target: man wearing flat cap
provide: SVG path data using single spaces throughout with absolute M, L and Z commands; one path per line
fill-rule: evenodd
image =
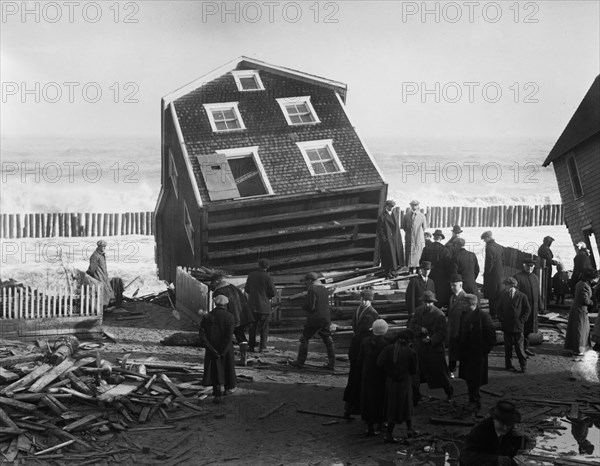
M 504 248 L 495 241 L 491 231 L 486 231 L 481 235 L 481 239 L 486 243 L 485 250 L 485 259 L 483 277 L 483 296 L 489 300 L 490 313 L 492 317 L 496 317 L 496 306 L 499 295 L 502 290 L 504 275 L 503 262 Z
M 436 229 L 433 233 L 433 241 L 424 248 L 421 258 L 421 262 L 426 261 L 430 261 L 432 269 L 429 277 L 435 282 L 435 291 L 439 307 L 447 306 L 450 295 L 450 289 L 448 280 L 450 275 L 451 259 L 450 251 L 441 242 L 445 237 L 440 229 Z
M 392 278 L 396 270 L 404 265 L 404 255 L 400 227 L 401 222 L 399 210 L 393 200 L 387 200 L 384 207 L 384 211 L 378 216 L 376 228 L 381 264 L 386 273 L 387 278 Z
M 290 365 L 299 368 L 303 367 L 307 357 L 309 340 L 317 334 L 322 338 L 327 350 L 328 363 L 323 366 L 327 369 L 334 370 L 335 362 L 335 353 L 333 341 L 330 328 L 331 323 L 329 303 L 329 292 L 319 281 L 318 275 L 314 272 L 310 272 L 305 276 L 304 281 L 307 291 L 305 302 L 303 308 L 307 313 L 307 319 L 300 339 L 300 343 L 296 360 L 291 362 Z
M 511 466 L 516 464 L 513 459 L 522 450 L 532 449 L 533 441 L 514 429 L 515 425 L 521 421 L 521 416 L 514 403 L 506 400 L 500 400 L 489 412 L 489 416 L 474 427 L 466 438 L 466 443 L 460 454 L 459 466 Z
M 424 291 L 430 291 L 435 293 L 435 283 L 429 276 L 431 269 L 431 262 L 427 261 L 421 261 L 418 275 L 410 279 L 406 291 L 405 300 L 408 311 L 408 316 L 409 322 L 417 307 L 423 304 L 422 298 Z
M 199 333 L 200 337 L 200 346 L 205 348 L 204 370 L 202 384 L 206 386 L 213 386 L 214 403 L 220 403 L 222 396 L 232 393 L 236 386 L 236 377 L 233 344 L 234 318 L 227 309 L 228 299 L 225 295 L 219 295 L 213 298 L 214 308 L 202 317 Z
M 413 347 L 417 353 L 420 373 L 416 375 L 413 385 L 413 403 L 417 405 L 421 397 L 419 387 L 420 383 L 427 383 L 430 389 L 442 388 L 450 400 L 453 394 L 450 374 L 445 355 L 445 343 L 447 331 L 447 324 L 445 314 L 435 305 L 437 296 L 431 291 L 425 291 L 422 297 L 424 303 L 416 309 L 409 328 L 414 333 Z
M 480 387 L 488 383 L 488 355 L 496 343 L 496 333 L 490 315 L 479 308 L 477 297 L 468 293 L 465 298 L 469 301 L 470 311 L 465 314 L 461 323 L 461 328 L 459 336 L 459 377 L 465 380 L 468 388 L 469 404 L 476 412 L 481 408 L 481 402 Z
M 550 236 L 544 236 L 542 245 L 538 249 L 537 255 L 544 260 L 544 264 L 542 268 L 542 282 L 546 288 L 542 292 L 542 296 L 545 304 L 544 308 L 547 309 L 552 299 L 552 266 L 558 265 L 557 261 L 553 259 L 554 255 L 550 248 L 555 239 Z
M 538 315 L 541 309 L 540 282 L 538 276 L 534 271 L 536 262 L 532 255 L 526 255 L 523 262 L 523 269 L 513 277 L 517 280 L 517 286 L 518 290 L 527 296 L 528 301 L 531 312 L 525 325 L 523 330 L 524 340 L 524 349 L 526 356 L 533 356 L 536 354 L 530 349 L 529 342 L 529 334 L 538 332 Z
M 99 281 L 102 287 L 102 299 L 103 307 L 107 307 L 112 299 L 114 299 L 115 295 L 108 276 L 105 251 L 107 244 L 104 240 L 99 240 L 97 243 L 97 247 L 90 257 L 90 262 L 89 267 L 86 273 L 93 278 Z
M 527 321 L 531 313 L 531 309 L 526 295 L 517 290 L 517 279 L 510 277 L 505 280 L 506 289 L 501 293 L 499 303 L 497 308 L 498 316 L 504 336 L 505 362 L 505 367 L 507 370 L 516 371 L 512 364 L 512 353 L 514 348 L 520 367 L 522 373 L 526 372 L 527 358 L 524 349 L 524 339 L 523 332 Z
M 373 290 L 362 290 L 360 293 L 360 304 L 352 316 L 352 327 L 354 334 L 351 340 L 348 355 L 350 366 L 347 384 L 344 393 L 343 400 L 345 403 L 345 409 L 344 414 L 347 419 L 353 414 L 360 414 L 361 386 L 361 377 L 362 369 L 358 363 L 358 354 L 363 340 L 371 334 L 371 329 L 373 324 L 379 317 L 378 313 L 371 305 L 374 295 Z
M 402 228 L 405 232 L 405 252 L 406 264 L 409 268 L 411 272 L 415 272 L 419 266 L 419 263 L 425 243 L 424 233 L 427 228 L 427 221 L 425 216 L 419 209 L 419 201 L 414 200 L 410 202 L 410 210 L 402 217 Z

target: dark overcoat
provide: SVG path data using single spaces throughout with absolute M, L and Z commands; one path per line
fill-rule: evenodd
M 260 314 L 269 315 L 271 312 L 271 304 L 270 299 L 275 297 L 277 291 L 274 284 L 273 279 L 267 271 L 261 268 L 259 268 L 248 275 L 244 290 L 248 296 L 248 305 L 251 312 Z
M 105 253 L 96 249 L 90 257 L 90 262 L 89 267 L 86 273 L 95 279 L 101 282 L 102 286 L 102 293 L 103 305 L 105 306 L 109 305 L 111 298 L 112 300 L 115 296 L 108 276 Z
M 574 291 L 576 285 L 581 278 L 582 273 L 586 270 L 593 268 L 591 262 L 590 256 L 586 249 L 581 249 L 577 251 L 576 255 L 573 260 L 573 273 L 571 277 L 571 289 Z
M 485 250 L 486 254 L 485 258 L 483 278 L 483 293 L 484 297 L 491 301 L 495 302 L 499 295 L 503 287 L 504 274 L 503 267 L 503 247 L 496 243 L 493 239 L 487 242 Z
M 468 385 L 479 387 L 488 383 L 488 355 L 497 341 L 495 331 L 490 315 L 476 307 L 476 309 L 465 314 L 461 327 L 459 342 L 459 360 L 460 362 L 458 375 L 467 382 Z
M 248 301 L 244 293 L 238 288 L 235 285 L 224 282 L 213 291 L 213 298 L 217 296 L 222 295 L 228 298 L 227 308 L 234 318 L 234 323 L 235 327 L 243 327 L 254 322 L 254 317 L 248 306 Z
M 324 286 L 319 283 L 311 283 L 308 287 L 303 309 L 308 313 L 307 317 L 306 326 L 317 329 L 329 325 L 331 321 L 329 302 L 329 292 Z
M 344 393 L 343 400 L 349 404 L 349 410 L 352 414 L 356 414 L 360 413 L 361 390 L 361 380 L 362 368 L 358 360 L 359 351 L 363 340 L 371 335 L 371 329 L 373 322 L 379 318 L 377 311 L 371 306 L 365 306 L 361 304 L 353 315 L 352 326 L 355 333 L 351 340 L 348 354 L 350 366 L 347 384 Z
M 590 284 L 586 281 L 579 281 L 575 287 L 575 291 L 571 308 L 569 314 L 564 348 L 576 352 L 586 348 L 590 345 L 590 326 L 588 314 L 588 307 L 593 306 L 592 295 L 592 290 Z
M 370 335 L 362 341 L 359 352 L 358 359 L 358 366 L 362 369 L 361 376 L 360 403 L 362 419 L 368 423 L 375 424 L 384 422 L 386 419 L 384 408 L 386 377 L 386 373 L 377 363 L 378 358 L 384 348 L 389 345 L 389 341 L 382 335 L 378 336 Z
M 546 244 L 542 244 L 538 249 L 538 253 L 537 253 L 540 258 L 545 260 L 545 266 L 542 270 L 542 274 L 545 278 L 545 286 L 546 284 L 545 294 L 546 298 L 549 302 L 552 296 L 552 264 L 554 255 L 550 247 Z
M 418 372 L 418 360 L 416 352 L 406 344 L 399 342 L 384 348 L 381 352 L 377 360 L 377 365 L 385 370 L 386 376 L 385 410 L 387 421 L 398 424 L 411 419 L 413 411 L 412 388 L 412 377 Z
M 505 289 L 501 294 L 497 308 L 498 318 L 501 324 L 501 328 L 503 332 L 520 333 L 524 332 L 525 325 L 531 313 L 531 309 L 526 295 L 517 290 L 512 298 L 508 289 Z
M 422 297 L 424 292 L 427 291 L 436 292 L 435 282 L 431 278 L 423 279 L 421 275 L 419 275 L 410 279 L 406 291 L 405 300 L 409 315 L 413 315 L 417 307 L 423 304 Z
M 429 276 L 435 283 L 436 296 L 439 306 L 447 306 L 451 292 L 449 283 L 449 279 L 451 274 L 451 254 L 449 249 L 441 243 L 435 241 L 425 246 L 421 257 L 421 261 L 429 261 L 433 265 Z
M 524 271 L 521 271 L 514 276 L 518 284 L 518 290 L 526 295 L 531 309 L 531 314 L 530 314 L 523 330 L 524 335 L 527 335 L 531 333 L 537 333 L 538 329 L 538 315 L 540 308 L 540 283 L 539 279 L 535 273 L 528 273 Z
M 420 383 L 427 382 L 429 388 L 443 388 L 449 386 L 450 382 L 450 374 L 446 360 L 445 353 L 445 344 L 447 332 L 447 325 L 446 318 L 443 312 L 434 305 L 429 310 L 425 304 L 416 309 L 415 313 L 411 322 L 410 327 L 414 335 L 413 348 L 417 352 L 420 374 Z M 429 342 L 424 342 L 423 338 L 429 336 Z M 422 332 L 424 328 L 427 332 Z
M 204 315 L 201 322 L 199 331 L 200 341 L 200 345 L 206 349 L 205 354 L 203 380 L 201 384 L 211 386 L 220 385 L 224 385 L 226 390 L 236 387 L 236 378 L 233 343 L 234 319 L 230 312 L 221 306 L 217 306 L 211 312 Z
M 459 338 L 462 320 L 465 313 L 470 311 L 470 303 L 466 296 L 466 292 L 462 290 L 456 295 L 452 294 L 448 308 L 448 326 L 447 341 L 449 360 L 454 361 L 458 361 L 459 355 Z
M 453 272 L 461 275 L 463 279 L 463 288 L 466 293 L 473 294 L 479 298 L 478 288 L 476 283 L 476 279 L 479 274 L 480 270 L 477 258 L 475 254 L 463 248 L 456 250 L 453 261 Z
M 386 210 L 378 217 L 376 229 L 379 245 L 381 265 L 385 270 L 396 270 L 404 265 L 404 254 L 400 228 L 399 210 L 395 207 L 389 215 Z

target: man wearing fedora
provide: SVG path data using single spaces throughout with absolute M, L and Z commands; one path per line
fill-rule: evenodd
M 481 235 L 481 239 L 486 243 L 485 250 L 485 259 L 483 277 L 483 296 L 489 300 L 490 313 L 492 317 L 496 317 L 496 306 L 499 295 L 502 290 L 504 277 L 503 262 L 504 248 L 495 241 L 491 231 L 486 231 Z
M 531 309 L 526 295 L 517 290 L 517 280 L 512 277 L 508 277 L 504 282 L 507 288 L 501 293 L 497 310 L 498 316 L 504 336 L 505 364 L 505 369 L 516 371 L 512 364 L 512 351 L 514 347 L 520 366 L 522 374 L 526 371 L 527 359 L 524 351 L 523 334 L 524 328 L 531 312 Z
M 489 416 L 474 427 L 466 438 L 466 443 L 460 454 L 459 466 L 511 466 L 516 464 L 513 459 L 522 450 L 532 449 L 533 445 L 532 440 L 515 430 L 515 425 L 521 421 L 521 416 L 515 404 L 506 400 L 500 400 L 489 412 Z
M 440 229 L 436 229 L 433 234 L 433 241 L 429 244 L 425 246 L 421 257 L 421 261 L 429 261 L 432 267 L 430 277 L 434 282 L 436 295 L 438 302 L 438 306 L 447 306 L 450 295 L 449 276 L 450 278 L 451 257 L 449 249 L 444 246 L 440 241 L 446 238 Z
M 427 228 L 427 221 L 425 216 L 419 209 L 419 201 L 413 199 L 410 203 L 411 210 L 403 216 L 401 225 L 405 233 L 405 254 L 406 264 L 409 268 L 410 272 L 415 272 L 419 266 L 419 263 L 425 243 L 424 233 Z
M 447 316 L 447 326 L 448 330 L 446 340 L 448 348 L 449 362 L 449 370 L 453 379 L 453 374 L 456 369 L 459 356 L 459 340 L 462 321 L 465 314 L 470 311 L 470 302 L 467 297 L 467 293 L 463 290 L 463 277 L 459 274 L 453 274 L 450 278 L 450 285 L 452 293 L 449 302 Z
M 435 283 L 429 276 L 431 269 L 431 262 L 427 261 L 421 262 L 418 275 L 410 279 L 406 291 L 405 300 L 408 311 L 408 317 L 409 323 L 417 307 L 423 304 L 422 298 L 425 291 L 430 291 L 435 293 Z
M 514 276 L 517 282 L 517 286 L 518 290 L 526 295 L 531 312 L 526 322 L 523 330 L 524 342 L 524 351 L 527 356 L 533 356 L 536 354 L 529 348 L 529 334 L 538 332 L 538 315 L 540 311 L 540 284 L 538 276 L 534 271 L 536 263 L 532 255 L 527 255 L 524 260 L 522 270 Z
M 466 293 L 474 294 L 479 298 L 479 293 L 476 281 L 480 271 L 480 269 L 476 254 L 465 249 L 465 240 L 462 238 L 458 238 L 455 243 L 456 244 L 456 248 L 453 259 L 452 269 L 453 273 L 461 275 L 463 280 L 463 288 Z
M 386 273 L 387 278 L 392 278 L 396 270 L 404 265 L 404 254 L 401 235 L 400 226 L 401 221 L 398 208 L 393 200 L 386 200 L 384 210 L 379 216 L 377 220 L 376 232 L 378 241 L 381 264 Z
M 417 353 L 419 365 L 419 371 L 413 382 L 413 403 L 417 405 L 421 397 L 419 387 L 420 383 L 426 382 L 431 389 L 442 388 L 450 401 L 454 391 L 451 382 L 450 374 L 445 356 L 445 343 L 447 331 L 446 316 L 435 304 L 437 300 L 433 291 L 425 291 L 422 298 L 424 303 L 417 308 L 409 327 L 414 334 L 413 347 Z
M 456 242 L 460 237 L 463 231 L 459 225 L 454 225 L 452 229 L 452 235 L 451 237 L 445 245 L 448 249 L 452 258 L 457 249 L 457 245 Z
M 542 276 L 544 277 L 543 284 L 546 288 L 542 291 L 542 295 L 545 301 L 545 308 L 547 309 L 552 299 L 552 266 L 558 265 L 557 261 L 553 259 L 554 255 L 550 248 L 555 239 L 550 236 L 545 236 L 543 239 L 543 243 L 538 249 L 537 255 L 545 261 L 542 271 Z
M 307 319 L 300 339 L 300 343 L 296 360 L 291 362 L 290 365 L 299 368 L 303 367 L 307 357 L 309 340 L 316 334 L 320 336 L 326 347 L 327 351 L 328 363 L 324 367 L 330 370 L 334 370 L 335 362 L 335 351 L 330 329 L 331 321 L 329 303 L 329 292 L 319 281 L 318 275 L 314 272 L 310 272 L 305 276 L 304 281 L 307 291 L 305 302 L 303 308 L 307 313 Z

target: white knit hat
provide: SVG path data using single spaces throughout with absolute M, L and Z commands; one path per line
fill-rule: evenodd
M 372 327 L 372 331 L 374 335 L 385 335 L 388 330 L 388 325 L 386 321 L 382 319 L 378 319 L 373 323 Z

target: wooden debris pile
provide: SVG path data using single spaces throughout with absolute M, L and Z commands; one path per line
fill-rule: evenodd
M 55 365 L 49 363 L 52 352 L 47 342 L 25 345 L 19 342 L 0 340 L 0 450 L 8 462 L 59 459 L 77 461 L 82 465 L 100 461 L 106 458 L 143 450 L 130 443 L 115 447 L 115 434 L 124 431 L 171 429 L 177 421 L 204 414 L 197 403 L 206 397 L 205 388 L 190 382 L 201 378 L 201 366 L 182 363 L 170 364 L 122 360 L 119 367 L 101 359 L 98 351 L 81 351 L 66 357 Z M 136 427 L 151 420 L 158 415 L 167 423 L 164 427 Z M 182 407 L 190 409 L 194 413 L 171 418 L 168 413 Z

